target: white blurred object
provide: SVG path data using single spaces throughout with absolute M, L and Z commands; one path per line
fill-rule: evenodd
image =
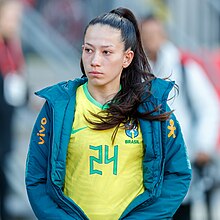
M 27 99 L 27 86 L 25 80 L 23 76 L 14 72 L 6 74 L 6 75 L 4 79 L 4 94 L 6 102 L 10 105 L 17 107 L 24 105 Z

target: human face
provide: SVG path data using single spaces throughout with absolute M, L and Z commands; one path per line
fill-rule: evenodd
M 0 11 L 0 33 L 4 38 L 9 39 L 13 38 L 18 36 L 19 32 L 20 24 L 22 13 L 22 6 L 19 2 L 15 1 L 10 1 L 12 2 L 6 2 L 5 5 L 3 5 Z
M 153 21 L 149 20 L 151 21 L 146 21 L 142 24 L 141 29 L 142 40 L 143 46 L 148 56 L 151 60 L 151 61 L 155 61 L 157 54 L 160 49 L 161 45 L 164 43 L 165 39 L 165 35 L 161 24 L 156 21 L 152 20 Z
M 133 56 L 133 51 L 129 50 L 125 51 L 124 48 L 124 42 L 122 42 L 121 31 L 117 29 L 111 27 L 107 25 L 96 24 L 88 27 L 85 35 L 83 48 L 82 59 L 83 64 L 86 76 L 88 77 L 88 84 L 90 88 L 93 87 L 112 88 L 110 89 L 115 90 L 119 89 L 120 83 L 120 79 L 123 68 L 125 68 L 131 63 Z

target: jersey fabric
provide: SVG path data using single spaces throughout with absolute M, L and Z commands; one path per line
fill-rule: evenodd
M 86 82 L 88 78 L 82 78 L 66 82 L 62 82 L 39 91 L 37 95 L 47 100 L 46 101 L 37 118 L 32 132 L 26 165 L 26 185 L 28 197 L 33 210 L 38 219 L 43 220 L 58 220 L 62 219 L 69 220 L 88 220 L 89 218 L 79 205 L 65 195 L 63 191 L 66 173 L 66 163 L 68 147 L 74 121 L 74 112 L 76 108 L 76 92 L 78 87 Z M 144 153 L 142 164 L 143 168 L 143 176 L 144 192 L 131 201 L 119 218 L 121 220 L 166 220 L 171 219 L 173 215 L 183 200 L 188 190 L 191 178 L 191 169 L 186 148 L 178 121 L 173 113 L 167 121 L 150 121 L 139 119 L 139 123 L 143 141 Z M 137 108 L 139 112 L 153 111 L 156 106 L 160 105 L 160 112 L 153 112 L 154 115 L 170 110 L 167 104 L 168 95 L 173 86 L 173 82 L 166 81 L 156 78 L 151 83 L 151 87 L 146 89 L 150 89 L 151 97 L 148 92 L 143 98 L 144 102 Z M 97 167 L 95 162 L 93 168 L 102 171 L 102 167 Z M 112 165 L 113 163 L 107 164 Z
M 78 204 L 84 211 L 91 220 L 118 220 L 122 213 L 135 197 L 144 192 L 142 163 L 143 159 L 143 146 L 142 137 L 139 126 L 135 125 L 132 129 L 126 129 L 130 126 L 124 126 L 118 129 L 117 134 L 113 143 L 111 138 L 115 128 L 101 131 L 93 130 L 85 118 L 86 117 L 93 121 L 97 120 L 90 112 L 98 114 L 104 107 L 94 99 L 90 94 L 87 87 L 87 83 L 77 88 L 76 97 L 75 119 L 74 121 L 67 153 L 66 172 L 64 188 L 64 193 Z

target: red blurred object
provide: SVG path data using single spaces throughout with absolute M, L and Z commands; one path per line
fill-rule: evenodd
M 21 2 L 25 5 L 32 6 L 33 8 L 36 4 L 36 0 L 20 0 L 20 2 Z
M 3 75 L 4 77 L 7 73 L 14 72 L 19 72 L 22 68 L 24 64 L 24 60 L 23 53 L 21 47 L 20 42 L 13 40 L 15 41 L 8 41 L 1 39 L 0 40 L 0 71 Z

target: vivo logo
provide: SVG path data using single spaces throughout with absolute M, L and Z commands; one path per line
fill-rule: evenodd
M 44 141 L 45 133 L 45 129 L 46 131 L 45 126 L 47 123 L 47 119 L 45 117 L 41 119 L 41 126 L 40 124 L 41 129 L 37 134 L 38 138 L 39 136 L 40 142 L 39 140 L 38 144 L 44 144 L 45 140 Z

